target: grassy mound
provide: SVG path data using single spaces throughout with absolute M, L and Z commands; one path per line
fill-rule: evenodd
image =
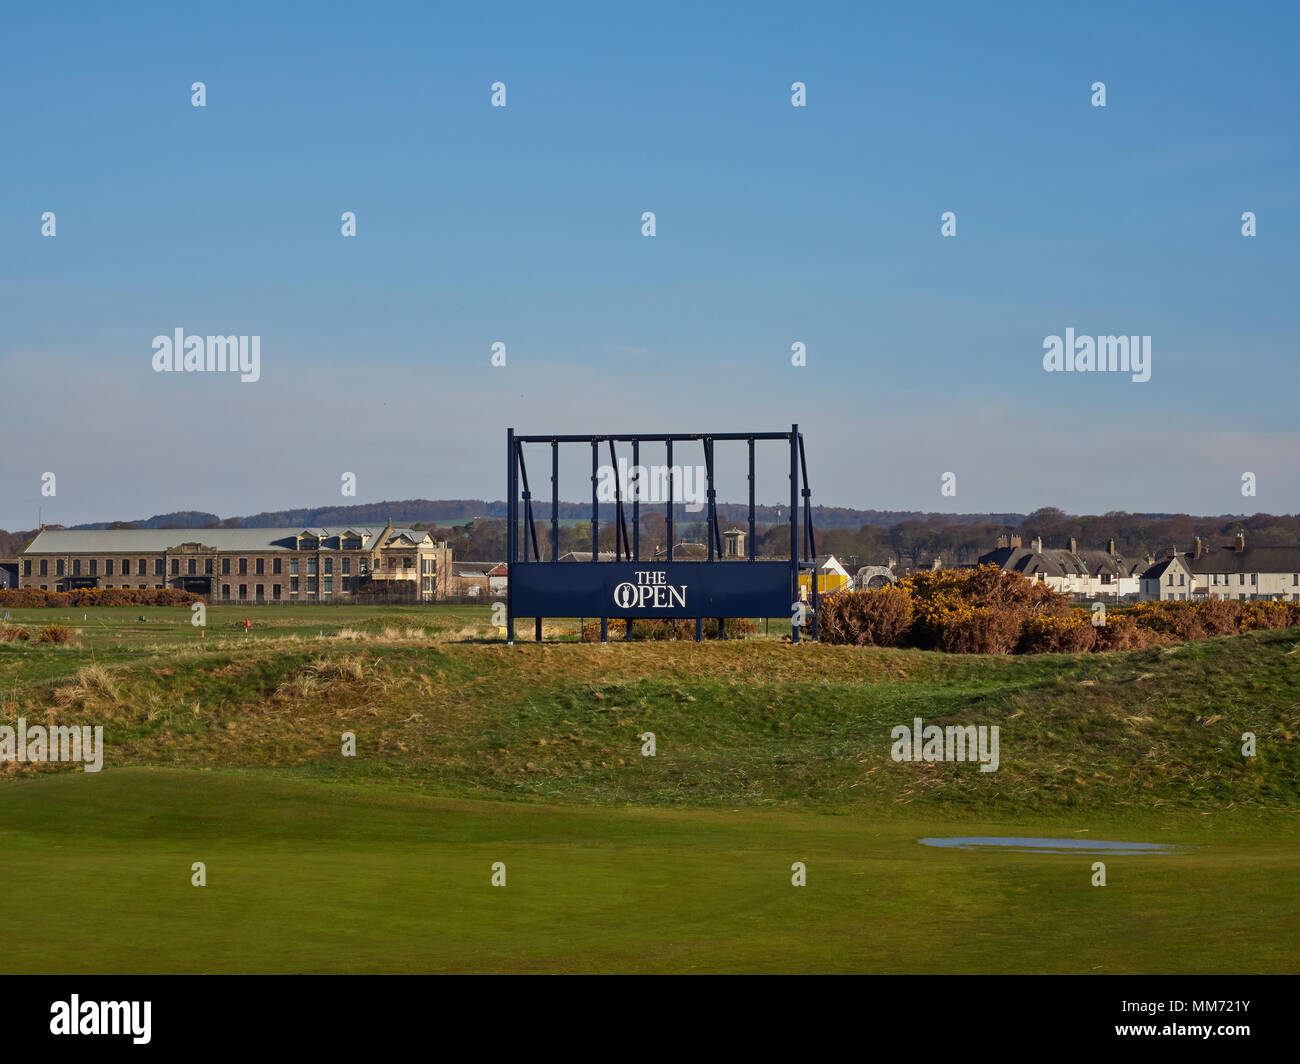
M 271 768 L 317 779 L 378 782 L 448 796 L 489 796 L 600 804 L 850 806 L 864 804 L 917 804 L 982 813 L 1165 806 L 1210 812 L 1232 806 L 1300 810 L 1300 630 L 1267 631 L 1112 655 L 1005 657 L 751 641 L 700 645 L 454 644 L 389 626 L 356 639 L 243 638 L 153 652 L 0 646 L 3 722 L 105 725 L 106 765 Z M 917 717 L 928 723 L 999 726 L 1001 768 L 986 775 L 976 765 L 891 762 L 890 730 Z M 7 766 L 5 775 L 67 771 L 67 766 Z M 1242 735 L 1255 734 L 1259 755 L 1242 757 Z M 357 757 L 342 757 L 343 733 L 355 734 Z M 641 734 L 656 735 L 656 757 L 643 757 Z

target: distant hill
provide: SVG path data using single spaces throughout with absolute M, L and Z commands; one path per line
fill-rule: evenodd
M 351 524 L 382 524 L 390 518 L 397 524 L 453 525 L 483 518 L 505 519 L 506 501 L 409 499 L 350 505 L 271 511 L 227 519 L 204 511 L 178 511 L 130 521 L 96 522 L 69 526 L 78 530 L 100 530 L 114 528 L 164 529 L 169 528 L 223 528 L 337 526 Z M 1007 512 L 971 513 L 865 510 L 842 507 L 813 506 L 814 527 L 818 529 L 859 529 L 867 525 L 888 528 L 907 523 L 942 525 L 989 525 L 1018 528 L 1035 515 Z M 755 520 L 762 525 L 788 521 L 788 507 L 758 505 Z M 747 504 L 717 503 L 720 522 L 747 522 Z M 560 502 L 561 519 L 586 519 L 590 512 L 590 502 Z M 550 500 L 536 500 L 535 515 L 539 520 L 550 519 Z M 676 508 L 677 520 L 696 523 L 702 519 L 700 512 L 688 513 L 682 505 Z M 1136 513 L 1128 516 L 1156 521 L 1168 520 L 1181 515 L 1154 513 Z M 662 512 L 662 505 L 645 504 L 642 512 Z M 613 512 L 613 504 L 601 504 L 602 515 Z

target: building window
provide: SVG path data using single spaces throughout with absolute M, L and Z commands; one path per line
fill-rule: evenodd
M 193 576 L 197 574 L 197 559 L 190 558 L 187 563 L 187 575 Z
M 247 584 L 239 584 L 239 598 L 241 602 L 247 599 Z
M 105 566 L 105 576 L 114 576 L 114 560 L 110 558 L 111 559 L 106 559 Z
M 1185 586 L 1185 575 L 1180 573 L 1179 578 L 1179 586 Z
M 324 591 L 327 593 L 332 593 L 333 587 L 333 580 L 332 576 L 324 576 Z
M 345 593 L 351 591 L 351 578 L 347 576 L 343 576 L 341 579 L 341 591 Z
M 306 589 L 309 593 L 313 593 L 317 591 L 317 577 L 307 576 L 307 587 Z
M 297 575 L 299 572 L 299 559 L 295 558 L 290 559 L 290 571 L 291 575 Z
M 256 559 L 255 566 L 255 571 L 257 575 L 264 575 L 265 570 L 264 567 L 264 559 L 260 557 Z
M 264 584 L 256 584 L 255 591 L 257 601 L 260 602 L 264 601 Z
M 239 558 L 239 575 L 247 575 L 248 568 L 247 563 L 247 558 Z
M 1251 573 L 1251 585 L 1256 587 L 1257 583 L 1257 574 Z
M 143 558 L 139 558 L 137 564 L 137 575 L 141 576 L 146 575 L 147 569 L 147 559 Z
M 1245 581 L 1245 574 L 1239 574 L 1239 586 L 1244 585 Z
M 351 572 L 351 559 L 346 557 L 342 559 L 342 567 L 341 571 L 345 576 Z
M 214 559 L 208 558 L 205 562 L 205 574 L 209 576 L 214 575 Z
M 222 595 L 223 599 L 230 599 L 230 586 L 227 584 L 222 584 Z
M 333 558 L 326 558 L 324 561 L 324 572 L 327 574 L 333 574 Z
M 273 585 L 273 599 L 279 601 L 281 598 L 282 585 L 278 583 Z
M 179 558 L 171 558 L 171 574 L 174 576 L 179 575 Z
M 24 562 L 24 575 L 30 577 L 32 574 L 32 563 L 30 559 L 26 559 Z
M 290 576 L 290 591 L 295 594 L 299 591 L 299 577 L 295 576 Z
M 73 559 L 73 575 L 80 575 L 81 569 L 81 559 Z M 58 564 L 58 575 L 63 575 L 64 569 L 64 565 L 61 559 Z
M 43 577 L 48 576 L 48 560 L 41 559 L 39 565 L 39 575 Z
M 282 559 L 278 557 L 273 559 L 273 575 L 280 575 L 282 571 Z
M 89 575 L 93 576 L 97 575 L 98 563 L 98 559 L 89 559 Z
M 154 576 L 162 576 L 164 573 L 164 558 L 156 558 L 154 566 Z
M 1167 586 L 1173 587 L 1173 573 L 1168 574 Z
M 317 559 L 313 558 L 309 558 L 307 562 L 307 573 L 310 575 L 315 575 L 318 570 L 318 566 Z

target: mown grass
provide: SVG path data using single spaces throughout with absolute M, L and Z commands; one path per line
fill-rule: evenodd
M 1300 886 L 1300 854 L 1293 822 L 1287 835 L 1176 821 L 1145 811 L 1121 819 L 1026 817 L 1013 822 L 918 814 L 829 816 L 789 810 L 667 810 L 573 807 L 439 799 L 372 788 L 279 779 L 271 774 L 131 769 L 12 782 L 0 803 L 0 892 L 41 899 L 7 929 L 3 968 L 10 972 L 1063 972 L 1067 973 L 1294 972 L 1300 920 L 1292 900 Z M 1198 846 L 1188 854 L 1107 858 L 1108 885 L 1094 888 L 1091 856 L 955 852 L 919 846 L 918 837 L 956 832 L 964 834 L 1064 834 L 1085 838 L 1143 837 Z M 205 864 L 207 886 L 191 886 L 193 862 Z M 791 886 L 791 865 L 806 866 L 807 886 Z M 506 866 L 506 886 L 490 885 L 495 861 Z

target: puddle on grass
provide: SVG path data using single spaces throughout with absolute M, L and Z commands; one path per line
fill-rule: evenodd
M 967 850 L 986 848 L 1015 852 L 1070 853 L 1105 855 L 1118 855 L 1144 853 L 1171 854 L 1188 853 L 1192 847 L 1170 844 L 1063 838 L 1007 837 L 955 837 L 943 838 L 929 837 L 918 840 L 922 845 Z

